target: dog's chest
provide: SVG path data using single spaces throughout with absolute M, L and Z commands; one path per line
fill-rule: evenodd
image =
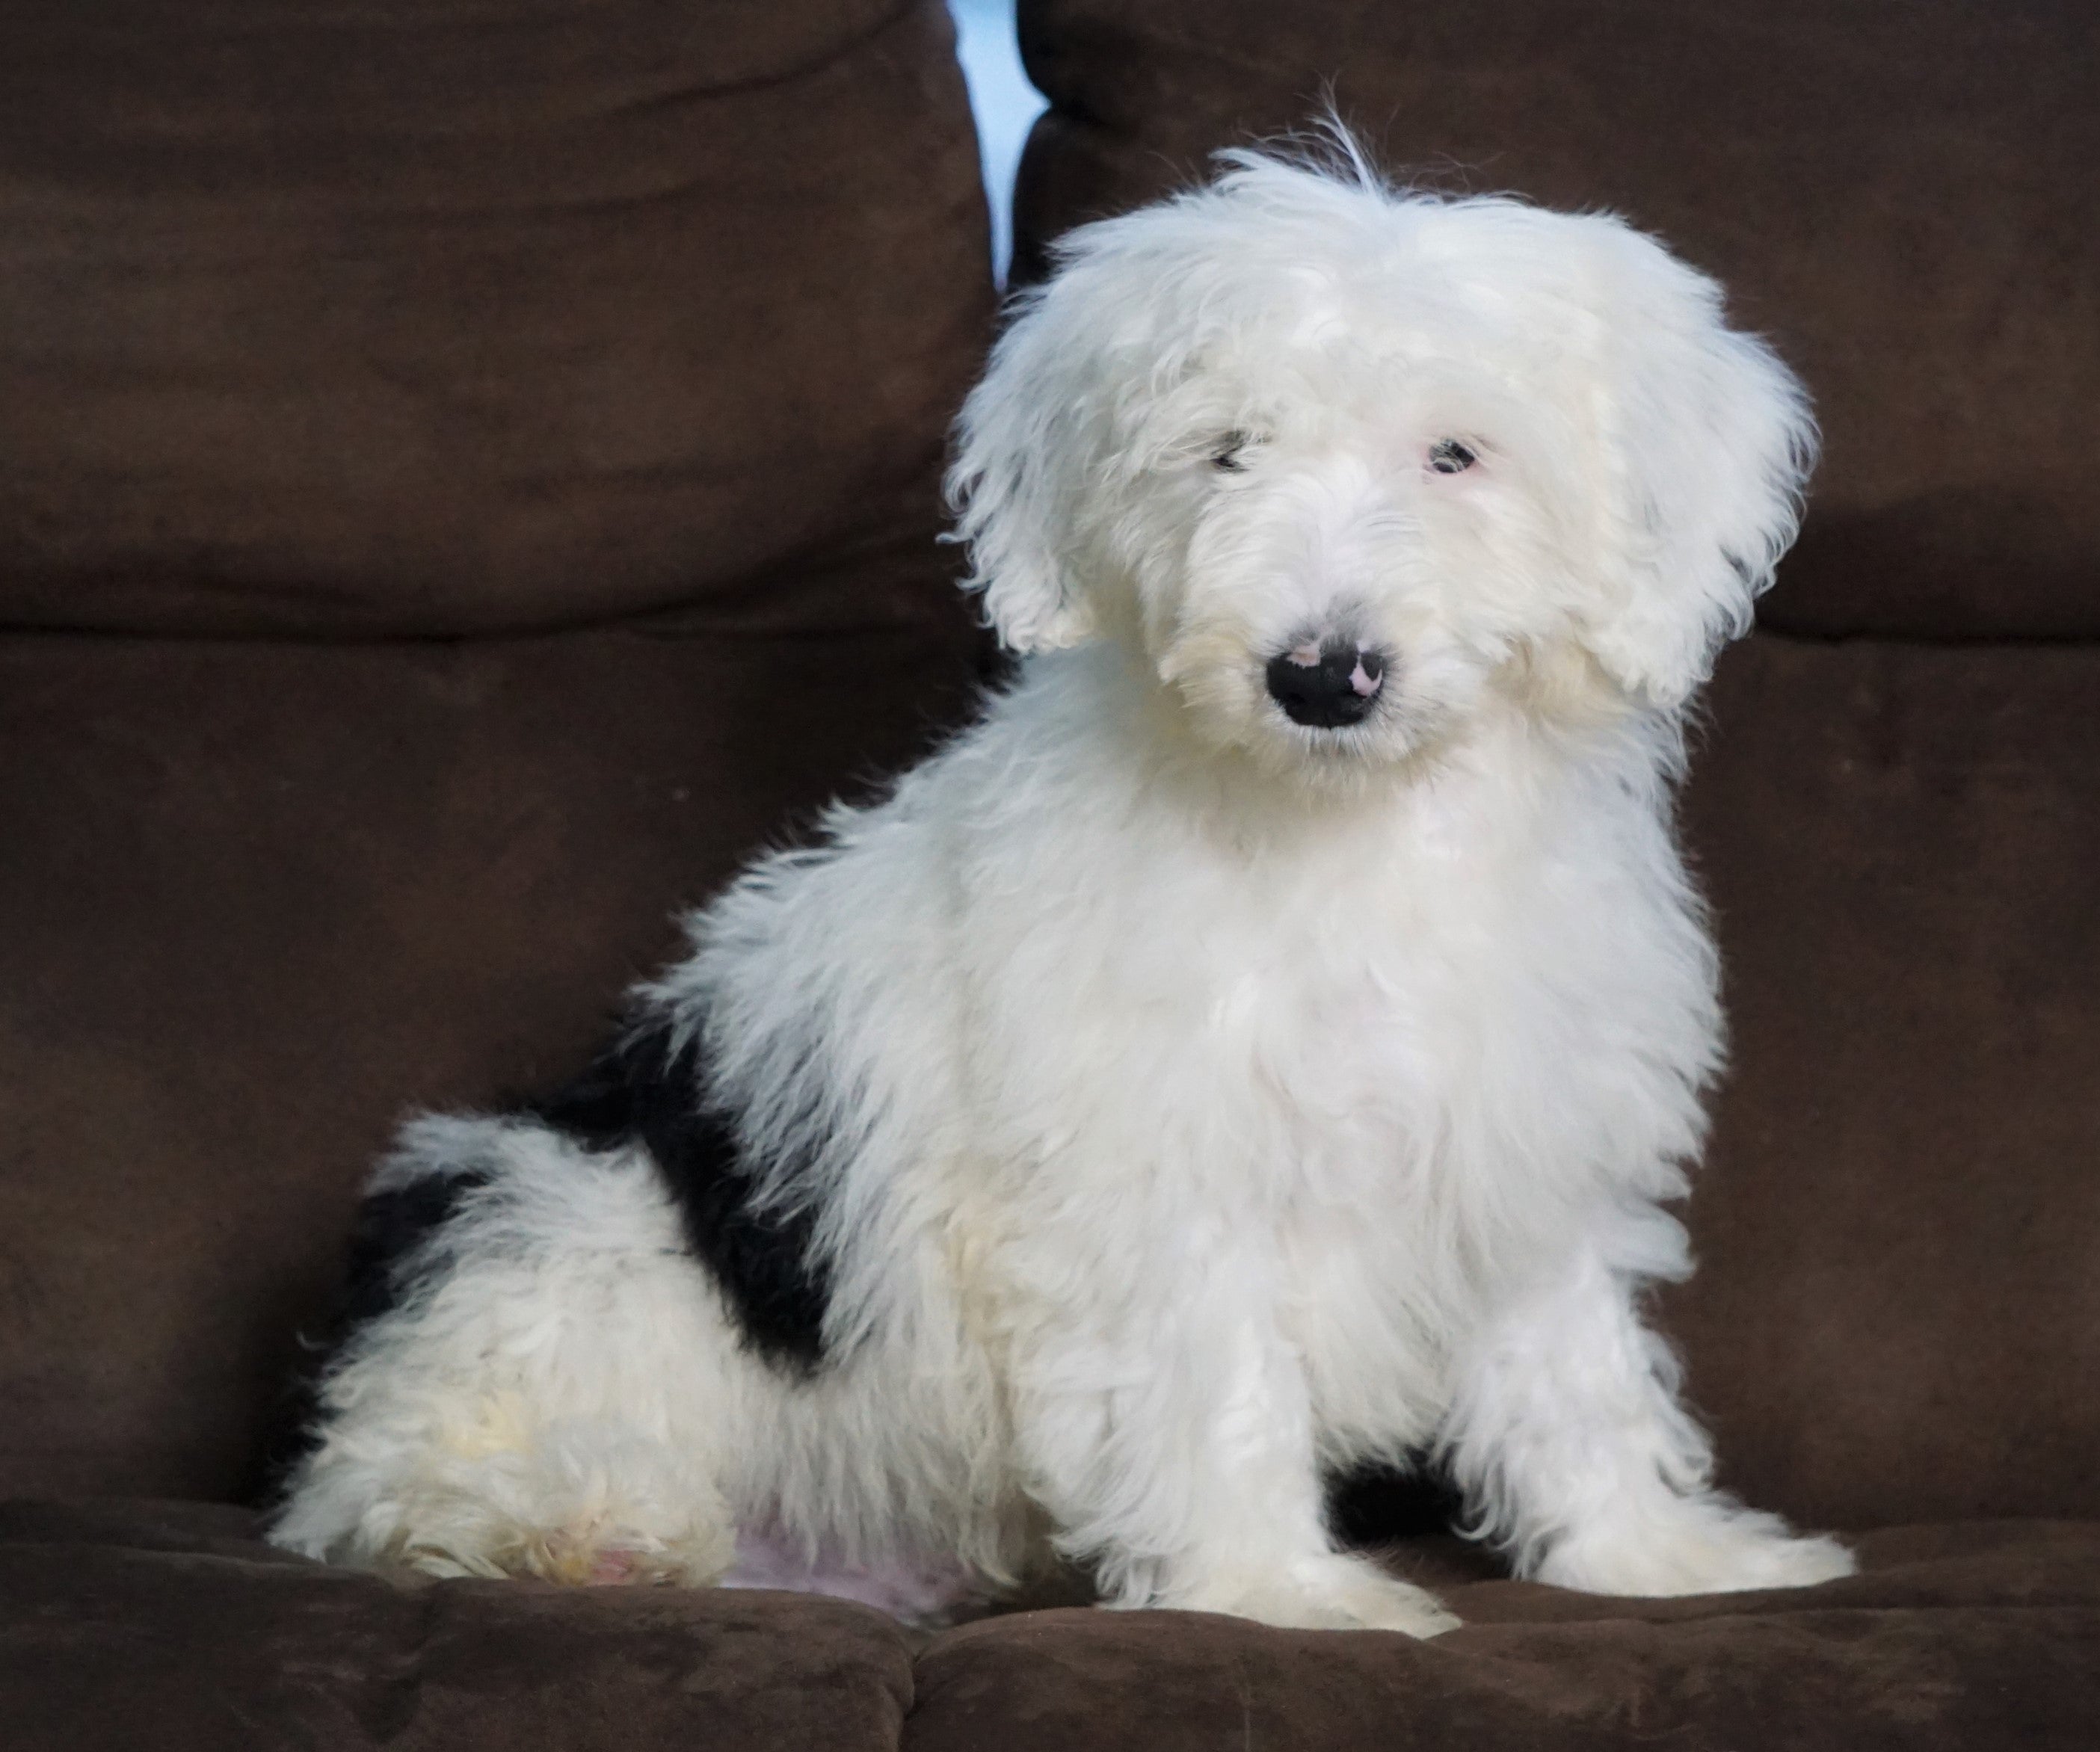
M 1564 1030 L 1590 995 L 1580 938 L 1586 925 L 1548 870 L 1481 855 L 1427 811 L 1423 833 L 1370 837 L 1304 861 L 1251 895 L 1237 944 L 1211 958 L 1215 978 L 1203 1030 L 1213 1050 L 1244 1059 L 1251 1078 L 1318 1133 L 1344 1114 L 1416 1116 L 1462 1086 L 1481 1091 L 1524 1059 L 1528 1039 Z
M 1658 895 L 1611 833 L 1547 821 L 1524 835 L 1484 830 L 1465 799 L 1423 799 L 1379 828 L 1311 847 L 1304 859 L 1249 884 L 1234 942 L 1191 958 L 1214 973 L 1200 1031 L 1216 1086 L 1244 1091 L 1243 1134 L 1264 1142 L 1258 1173 L 1273 1195 L 1309 1214 L 1326 1208 L 1348 1221 L 1394 1220 L 1435 1204 L 1449 1217 L 1472 1201 L 1491 1205 L 1515 1186 L 1608 1178 L 1617 1159 L 1653 1153 L 1677 1117 L 1646 1111 L 1683 1084 L 1670 1070 L 1707 1050 L 1701 968 L 1683 952 L 1699 933 Z
M 1354 1232 L 1392 1231 L 1425 1212 L 1507 1206 L 1510 1188 L 1599 1180 L 1687 1133 L 1684 1066 L 1712 1047 L 1705 943 L 1679 895 L 1666 841 L 1625 792 L 1599 785 L 1552 808 L 1538 806 L 1538 785 L 1489 776 L 1238 840 L 1135 808 L 1116 812 L 1116 832 L 1053 834 L 1042 821 L 999 845 L 970 937 L 982 974 L 965 1040 L 994 1158 L 1061 1164 L 1048 1184 L 1101 1183 L 1105 1200 L 1135 1185 L 1176 1186 L 1260 1222 L 1334 1221 Z

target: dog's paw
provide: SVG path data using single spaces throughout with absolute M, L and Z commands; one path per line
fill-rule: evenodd
M 1161 1606 L 1231 1614 L 1286 1628 L 1379 1629 L 1426 1639 L 1456 1627 L 1460 1621 L 1427 1591 L 1387 1574 L 1365 1559 L 1337 1554 L 1304 1559 L 1257 1576 L 1213 1583 L 1158 1600 Z
M 1846 1547 L 1829 1537 L 1793 1534 L 1778 1517 L 1718 1502 L 1694 1500 L 1669 1515 L 1577 1535 L 1559 1543 L 1537 1568 L 1537 1580 L 1590 1592 L 1651 1597 L 1809 1587 L 1855 1574 L 1857 1561 Z

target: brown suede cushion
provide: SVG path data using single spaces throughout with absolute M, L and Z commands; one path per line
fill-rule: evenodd
M 1862 1539 L 1863 1575 L 1812 1591 L 1659 1602 L 1605 1600 L 1496 1579 L 1479 1556 L 1439 1540 L 1395 1548 L 1392 1565 L 1442 1591 L 1467 1623 L 1428 1644 L 1381 1633 L 1287 1632 L 1209 1615 L 1056 1610 L 994 1618 L 936 1638 L 907 1671 L 907 1636 L 867 1608 L 792 1596 L 457 1582 L 404 1589 L 270 1551 L 245 1512 L 193 1504 L 0 1505 L 0 1720 L 21 1752 L 95 1746 L 679 1746 L 763 1752 L 904 1745 L 926 1752 L 1258 1747 L 1269 1752 L 1665 1745 L 1677 1752 L 1938 1752 L 2005 1746 L 2085 1752 L 2100 1738 L 2100 1525 L 2016 1522 L 1895 1528 Z
M 1029 69 L 1055 106 L 1030 143 L 1016 227 L 1023 266 L 1047 237 L 1081 219 L 1132 206 L 1198 175 L 1212 149 L 1304 124 L 1327 87 L 1386 164 L 1445 189 L 1518 191 L 1551 205 L 1616 208 L 1724 280 L 1739 321 L 1770 333 L 1815 393 L 1828 442 L 1803 540 L 1766 609 L 1767 624 L 1804 631 L 2091 636 L 2100 632 L 2100 18 L 2089 6 L 1978 0 L 1020 0 Z
M 657 1589 L 560 1590 L 536 1583 L 461 1582 L 410 1589 L 289 1558 L 257 1543 L 249 1516 L 188 1505 L 81 1510 L 20 1503 L 0 1508 L 0 1737 L 12 1752 L 164 1751 L 390 1747 L 403 1752 L 581 1752 L 599 1747 L 624 1752 L 880 1752 L 896 1745 L 911 1688 L 908 1644 L 897 1626 L 867 1609 L 801 1596 Z
M 1445 1587 L 1464 1626 L 1428 1644 L 1386 1633 L 1287 1632 L 1211 1615 L 1057 1611 L 990 1620 L 947 1634 L 920 1657 L 905 1743 L 915 1752 L 1371 1752 L 1371 1749 L 1509 1752 L 1658 1746 L 1676 1752 L 1965 1752 L 2007 1746 L 2081 1752 L 2100 1742 L 2100 1525 L 2016 1524 L 1896 1530 L 1862 1541 L 1864 1574 L 1811 1591 L 1653 1602 L 1605 1600 L 1502 1581 Z M 1396 1566 L 1438 1583 L 1462 1569 L 1401 1552 Z
M 293 1331 L 324 1310 L 338 1285 L 354 1193 L 397 1116 L 417 1103 L 482 1103 L 574 1072 L 624 987 L 674 949 L 673 908 L 700 898 L 751 849 L 842 786 L 911 756 L 939 713 L 960 707 L 974 646 L 956 623 L 823 636 L 691 638 L 633 630 L 463 645 L 317 645 L 24 634 L 0 640 L 0 1490 L 115 1490 L 222 1497 L 249 1483 L 263 1408 L 289 1367 Z M 917 588 L 946 588 L 920 563 Z
M 979 360 L 990 306 L 986 226 L 970 119 L 940 0 L 837 0 L 792 6 L 646 0 L 101 1 L 7 8 L 0 23 L 0 623 L 130 630 L 420 634 L 556 627 L 699 598 L 732 618 L 748 610 L 754 571 L 882 529 L 932 530 L 944 428 Z M 864 618 L 869 579 L 854 574 L 800 609 L 805 624 Z
M 1723 658 L 1710 699 L 1713 733 L 1696 755 L 1685 808 L 1691 844 L 1717 911 L 1736 1049 L 1710 1159 L 1690 1208 L 1702 1270 L 1665 1308 L 1688 1352 L 1691 1394 L 1717 1427 L 1726 1481 L 1811 1523 L 1869 1526 L 1893 1521 L 2100 1513 L 2100 648 L 1953 649 L 1798 643 L 1760 635 Z

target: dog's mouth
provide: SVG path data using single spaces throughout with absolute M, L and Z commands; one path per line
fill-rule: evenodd
M 1344 729 L 1362 723 L 1376 708 L 1384 692 L 1391 665 L 1388 653 L 1345 637 L 1304 640 L 1276 654 L 1267 663 L 1264 678 L 1270 697 L 1290 721 L 1308 729 Z

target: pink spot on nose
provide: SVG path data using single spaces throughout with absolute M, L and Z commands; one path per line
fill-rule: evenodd
M 1296 666 L 1305 667 L 1317 667 L 1321 661 L 1321 653 L 1317 643 L 1308 641 L 1286 653 L 1289 660 Z
M 1348 679 L 1352 689 L 1359 697 L 1368 698 L 1375 693 L 1381 685 L 1381 677 L 1370 676 L 1360 657 Z

